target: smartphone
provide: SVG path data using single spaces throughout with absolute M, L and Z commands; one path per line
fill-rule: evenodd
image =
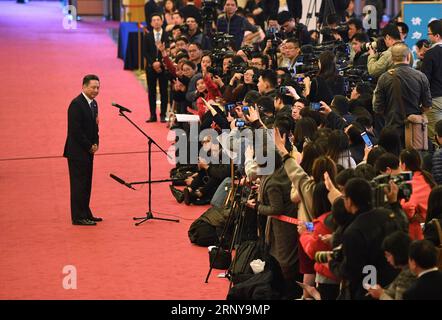
M 315 111 L 319 111 L 321 108 L 321 104 L 318 102 L 313 102 L 310 104 L 311 110 Z
M 373 144 L 370 139 L 367 133 L 365 131 L 361 133 L 361 137 L 362 137 L 367 147 L 372 148 L 373 146 Z
M 235 122 L 236 127 L 240 128 L 245 126 L 245 121 L 243 120 L 237 119 Z
M 249 115 L 249 107 L 247 106 L 243 106 L 242 109 L 244 115 Z
M 314 231 L 314 226 L 313 222 L 304 222 L 304 223 L 306 227 L 307 231 L 312 232 Z

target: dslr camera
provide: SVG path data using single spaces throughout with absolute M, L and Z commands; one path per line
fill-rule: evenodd
M 373 193 L 373 203 L 374 207 L 382 207 L 386 205 L 385 187 L 389 188 L 389 182 L 392 181 L 399 187 L 398 196 L 398 201 L 404 199 L 407 201 L 410 199 L 412 192 L 412 187 L 411 182 L 412 176 L 412 172 L 403 172 L 398 175 L 380 175 L 374 178 L 371 182 Z
M 342 245 L 339 245 L 339 246 L 332 249 L 332 251 L 318 251 L 315 253 L 314 260 L 319 263 L 327 263 L 328 261 L 328 256 L 329 254 L 332 258 L 334 260 L 343 261 Z

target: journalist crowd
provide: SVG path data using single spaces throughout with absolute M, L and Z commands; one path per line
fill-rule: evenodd
M 302 0 L 286 1 L 288 9 L 280 8 L 280 1 L 264 0 L 241 1 L 241 7 L 236 0 L 177 1 L 167 0 L 162 3 L 150 0 L 145 5 L 146 23 L 144 45 L 150 112 L 149 122 L 157 121 L 156 104 L 159 85 L 160 120 L 177 133 L 176 146 L 184 138 L 186 149 L 177 148 L 177 158 L 181 159 L 170 174 L 174 181 L 169 190 L 178 202 L 204 212 L 189 228 L 189 239 L 196 245 L 216 247 L 211 267 L 223 256 L 227 255 L 226 275 L 233 283 L 229 299 L 296 299 L 349 300 L 372 299 L 391 300 L 442 299 L 442 174 L 442 20 L 435 19 L 428 23 L 426 39 L 417 40 L 414 48 L 409 48 L 404 41 L 408 35 L 408 27 L 398 16 L 385 23 L 379 15 L 376 27 L 365 30 L 362 16 L 355 15 L 354 0 L 322 1 L 314 30 L 299 21 L 303 13 Z M 176 119 L 187 113 L 198 121 L 198 132 L 192 131 L 191 124 Z M 263 157 L 272 158 L 273 171 L 264 170 L 270 164 L 261 162 Z M 201 152 L 192 160 L 192 146 L 195 142 Z M 382 1 L 374 1 L 378 14 L 383 12 Z M 245 132 L 251 132 L 256 141 L 251 144 Z M 250 262 L 264 265 L 258 273 Z M 198 135 L 208 129 L 218 134 Z M 258 132 L 264 135 L 258 143 Z

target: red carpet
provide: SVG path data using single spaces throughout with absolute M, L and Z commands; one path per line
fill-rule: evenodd
M 191 245 L 187 236 L 189 224 L 205 210 L 200 207 L 188 207 L 177 204 L 170 194 L 167 184 L 158 184 L 153 186 L 153 211 L 177 215 L 182 221 L 177 223 L 152 220 L 138 227 L 133 226 L 132 216 L 144 216 L 147 207 L 147 185 L 137 192 L 128 189 L 109 178 L 109 173 L 113 173 L 129 181 L 146 180 L 147 173 L 146 141 L 111 105 L 112 100 L 131 109 L 130 117 L 160 144 L 167 148 L 165 124 L 144 124 L 147 114 L 147 95 L 132 73 L 123 70 L 123 61 L 116 59 L 117 49 L 106 30 L 119 25 L 94 18 L 86 18 L 78 24 L 77 30 L 63 30 L 62 25 L 62 12 L 59 2 L 34 2 L 23 4 L 1 1 L 0 6 L 0 85 L 2 89 L 0 119 L 1 140 L 0 159 L 0 299 L 225 299 L 229 282 L 215 277 L 220 272 L 215 269 L 208 285 L 203 282 L 209 267 L 207 249 Z M 94 214 L 105 219 L 96 227 L 79 227 L 70 225 L 68 170 L 66 160 L 61 157 L 66 134 L 68 103 L 80 92 L 82 75 L 95 72 L 101 78 L 101 92 L 97 99 L 100 110 L 100 137 L 101 147 L 95 161 L 91 206 Z M 170 167 L 164 155 L 156 151 L 153 156 L 153 179 L 167 178 Z M 77 290 L 63 290 L 63 267 L 67 265 L 74 265 L 78 271 Z

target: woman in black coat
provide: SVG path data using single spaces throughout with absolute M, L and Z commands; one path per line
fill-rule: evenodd
M 344 81 L 343 77 L 339 75 L 337 71 L 335 55 L 329 51 L 325 51 L 320 54 L 318 63 L 319 67 L 319 71 L 316 76 L 311 81 L 310 77 L 305 77 L 304 80 L 305 89 L 304 94 L 311 102 L 318 102 L 322 101 L 330 105 L 334 96 L 337 95 L 345 95 Z

